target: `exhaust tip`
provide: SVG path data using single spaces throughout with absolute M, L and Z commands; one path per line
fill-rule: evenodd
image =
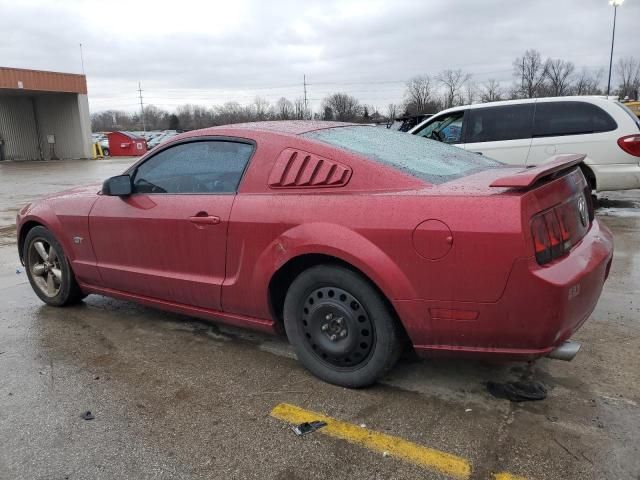
M 581 348 L 581 344 L 580 343 L 568 340 L 561 345 L 550 352 L 547 357 L 558 360 L 569 361 L 573 359 Z

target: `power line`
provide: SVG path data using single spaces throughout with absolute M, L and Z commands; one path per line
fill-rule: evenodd
M 234 89 L 212 88 L 156 88 L 150 91 L 145 89 L 149 95 L 143 98 L 143 92 L 140 81 L 136 101 L 140 108 L 143 128 L 147 128 L 144 109 L 144 99 L 148 101 L 150 105 L 176 107 L 189 103 L 196 104 L 209 103 L 218 104 L 229 101 L 235 101 L 245 106 L 258 96 L 274 102 L 282 96 L 291 97 L 295 89 L 299 88 L 299 84 L 276 85 L 257 87 L 238 87 Z M 365 103 L 371 102 L 376 104 L 387 101 L 396 101 L 402 96 L 401 87 L 406 84 L 407 79 L 392 79 L 345 81 L 322 81 L 306 82 L 306 74 L 303 74 L 303 94 L 302 98 L 305 110 L 324 96 L 335 92 L 344 85 L 346 92 L 352 95 L 368 97 L 360 99 Z M 133 103 L 125 103 L 132 97 L 113 97 L 90 98 L 91 104 L 97 109 L 99 105 L 109 109 L 135 106 Z M 513 69 L 505 69 L 470 73 L 481 81 L 486 76 L 502 73 L 513 73 Z M 602 69 L 600 66 L 589 65 L 582 68 L 589 70 Z M 497 79 L 501 83 L 509 81 L 501 76 Z M 309 90 L 310 86 L 314 87 L 312 99 Z M 279 90 L 288 89 L 290 91 L 276 92 Z M 114 100 L 113 104 L 110 99 Z

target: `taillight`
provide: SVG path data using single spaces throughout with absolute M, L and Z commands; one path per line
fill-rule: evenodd
M 531 221 L 531 227 L 536 259 L 539 264 L 545 264 L 566 254 L 586 234 L 591 221 L 588 203 L 584 195 L 580 194 L 546 211 L 535 215 Z
M 537 215 L 532 220 L 532 233 L 534 242 L 536 259 L 539 264 L 544 264 L 549 262 L 552 260 L 551 256 L 550 241 L 548 231 L 544 217 L 541 215 Z
M 640 135 L 636 135 L 623 136 L 617 140 L 618 145 L 626 152 L 634 156 L 640 157 Z

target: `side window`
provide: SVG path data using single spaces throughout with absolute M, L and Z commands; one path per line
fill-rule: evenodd
M 507 105 L 506 106 L 483 108 L 470 109 L 468 115 L 466 134 L 466 143 L 500 141 L 531 138 L 532 132 L 534 104 Z
M 253 151 L 253 146 L 249 144 L 229 141 L 218 141 L 204 140 L 176 145 L 161 152 L 148 159 L 136 169 L 133 179 L 134 193 L 232 193 L 236 191 L 244 170 Z
M 462 143 L 462 130 L 464 111 L 460 111 L 435 118 L 432 122 L 428 124 L 421 130 L 415 133 L 416 135 L 451 144 Z
M 568 102 L 538 102 L 536 106 L 534 128 L 534 137 L 574 135 L 612 131 L 617 128 L 617 124 L 611 116 L 599 107 L 591 103 L 566 101 Z

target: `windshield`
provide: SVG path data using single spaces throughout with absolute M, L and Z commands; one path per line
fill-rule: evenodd
M 387 165 L 434 184 L 439 184 L 487 169 L 502 166 L 501 163 L 462 149 L 410 134 L 364 126 L 350 126 L 318 130 L 304 134 L 305 137 L 312 138 L 367 157 L 377 162 Z

